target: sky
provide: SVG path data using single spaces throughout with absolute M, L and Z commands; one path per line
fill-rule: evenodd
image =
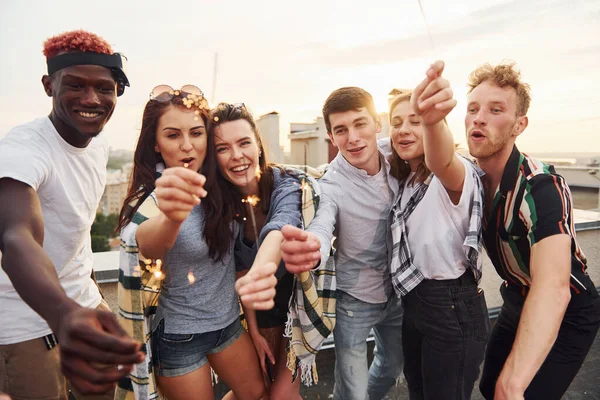
M 97 3 L 66 0 L 1 0 L 0 5 L 0 101 L 0 139 L 13 127 L 49 113 L 52 101 L 44 94 L 40 79 L 47 69 L 41 48 L 44 39 L 67 30 L 85 29 L 101 35 L 118 51 L 127 55 L 130 86 L 118 101 L 116 111 L 104 131 L 112 148 L 133 150 L 139 133 L 143 108 L 153 86 L 166 83 L 177 88 L 189 83 L 200 87 L 211 102 L 244 102 L 257 117 L 275 110 L 280 114 L 280 143 L 288 148 L 289 122 L 310 122 L 320 115 L 322 104 L 331 91 L 343 86 L 360 86 L 372 93 L 379 111 L 387 111 L 387 93 L 393 88 L 414 88 L 423 78 L 429 64 L 438 58 L 446 62 L 444 76 L 450 81 L 458 104 L 448 118 L 456 142 L 463 144 L 468 74 L 476 67 L 487 62 L 494 64 L 507 60 L 514 60 L 532 89 L 529 126 L 517 142 L 521 150 L 533 152 L 600 152 L 600 0 L 421 0 L 425 21 L 420 11 L 418 0 L 373 0 L 362 2 L 345 0 L 263 1 L 207 1 L 105 0 Z M 217 57 L 217 79 L 214 83 L 215 53 Z

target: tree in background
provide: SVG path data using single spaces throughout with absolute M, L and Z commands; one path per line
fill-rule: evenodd
M 114 231 L 118 223 L 118 214 L 111 214 L 107 216 L 101 213 L 98 213 L 92 226 L 91 231 L 91 237 L 92 251 L 97 252 L 110 251 L 109 238 L 114 237 Z

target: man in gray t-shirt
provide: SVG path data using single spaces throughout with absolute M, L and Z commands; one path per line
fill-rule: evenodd
M 382 399 L 402 372 L 403 358 L 401 342 L 402 316 L 401 302 L 391 289 L 388 257 L 390 252 L 389 239 L 390 211 L 398 193 L 398 182 L 388 174 L 390 165 L 377 146 L 377 134 L 382 129 L 371 95 L 362 89 L 353 86 L 335 90 L 324 103 L 323 112 L 328 135 L 339 152 L 320 181 L 321 197 L 316 215 L 306 232 L 286 225 L 283 230 L 282 257 L 289 271 L 295 273 L 314 268 L 319 262 L 324 265 L 330 253 L 332 238 L 336 237 L 335 261 L 337 286 L 336 325 L 334 332 L 336 357 L 334 399 L 347 400 Z M 376 344 L 375 359 L 367 372 L 367 336 L 374 330 Z

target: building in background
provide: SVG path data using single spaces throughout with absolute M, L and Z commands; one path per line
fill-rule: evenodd
M 318 167 L 331 162 L 338 152 L 338 150 L 331 141 L 328 135 L 323 117 L 317 117 L 314 122 L 308 123 L 291 123 L 289 136 L 290 142 L 290 150 L 289 163 L 293 165 L 308 165 L 314 167 Z M 377 138 L 389 137 L 390 126 L 388 112 L 379 114 L 381 121 L 382 128 Z
M 263 139 L 263 144 L 264 148 L 267 153 L 268 160 L 271 162 L 284 163 L 284 154 L 279 142 L 279 128 L 280 118 L 277 112 L 273 111 L 273 112 L 260 116 L 256 121 L 257 127 Z
M 105 190 L 102 196 L 97 212 L 106 215 L 115 214 L 119 214 L 120 211 L 127 194 L 133 163 L 129 162 L 129 163 L 124 164 L 121 170 L 109 170 L 107 174 L 107 180 Z
M 308 123 L 291 123 L 289 136 L 290 142 L 290 158 L 289 163 L 293 165 L 308 165 L 313 167 L 317 167 L 327 163 L 337 154 L 337 150 L 331 143 L 326 131 L 324 120 L 322 117 L 317 117 L 314 122 Z

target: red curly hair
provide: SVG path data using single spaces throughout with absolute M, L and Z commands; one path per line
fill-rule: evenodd
M 73 51 L 92 52 L 104 54 L 113 54 L 113 50 L 109 43 L 102 38 L 95 34 L 84 30 L 76 30 L 74 31 L 65 32 L 47 39 L 44 43 L 43 52 L 47 59 L 54 57 L 60 53 Z

